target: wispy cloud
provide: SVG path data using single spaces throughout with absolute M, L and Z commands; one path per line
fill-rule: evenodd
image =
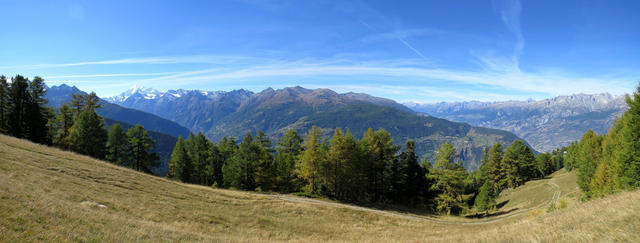
M 158 76 L 174 74 L 179 73 L 177 72 L 157 72 L 155 73 L 124 73 L 102 74 L 97 74 L 75 75 L 64 75 L 52 76 L 48 76 L 44 77 L 48 80 L 55 79 L 67 79 L 88 78 L 95 78 L 116 77 L 130 77 L 151 76 Z
M 522 8 L 519 0 L 501 0 L 501 9 L 500 11 L 502 20 L 505 25 L 509 31 L 513 33 L 516 39 L 513 56 L 517 57 L 521 55 L 524 48 L 524 39 L 521 28 L 520 20 L 520 16 Z
M 522 7 L 519 0 L 494 0 L 493 3 L 500 15 L 500 17 L 507 30 L 513 34 L 515 41 L 513 51 L 508 54 L 498 54 L 495 50 L 481 51 L 473 50 L 469 53 L 478 60 L 480 65 L 488 70 L 504 72 L 520 72 L 519 58 L 523 54 L 525 42 L 521 27 L 520 18 Z
M 484 70 L 466 71 L 452 69 L 391 65 L 392 60 L 385 60 L 378 63 L 369 62 L 365 64 L 354 62 L 349 64 L 343 63 L 337 65 L 330 62 L 297 61 L 293 62 L 281 62 L 277 64 L 256 65 L 237 69 L 225 69 L 205 70 L 141 80 L 138 82 L 178 82 L 182 84 L 227 82 L 249 80 L 276 80 L 286 78 L 298 79 L 302 83 L 310 77 L 323 80 L 333 81 L 344 80 L 369 80 L 378 82 L 411 84 L 410 87 L 418 87 L 422 86 L 431 87 L 447 86 L 448 84 L 483 85 L 499 89 L 523 92 L 534 92 L 552 95 L 567 94 L 581 92 L 590 93 L 609 92 L 619 94 L 627 92 L 633 81 L 624 77 L 593 77 L 589 78 L 581 77 L 567 73 L 553 72 L 536 73 L 526 72 L 489 72 Z
M 609 92 L 615 94 L 622 94 L 631 91 L 635 83 L 634 77 L 617 75 L 584 77 L 574 73 L 557 69 L 536 71 L 516 71 L 501 68 L 509 65 L 508 60 L 497 58 L 485 60 L 482 67 L 476 70 L 434 67 L 427 65 L 421 59 L 369 59 L 362 61 L 358 58 L 352 59 L 344 57 L 321 59 L 304 59 L 292 60 L 255 57 L 244 57 L 232 59 L 193 57 L 184 57 L 136 58 L 60 64 L 45 64 L 41 66 L 77 67 L 84 65 L 117 65 L 125 63 L 130 64 L 123 67 L 129 70 L 137 65 L 161 65 L 187 62 L 211 67 L 202 69 L 167 72 L 135 72 L 57 75 L 43 76 L 51 83 L 58 84 L 68 80 L 90 89 L 101 89 L 107 87 L 128 87 L 136 84 L 162 89 L 198 87 L 220 87 L 243 88 L 250 85 L 266 87 L 290 84 L 297 84 L 310 87 L 334 87 L 346 89 L 345 83 L 359 84 L 357 91 L 396 99 L 402 101 L 414 100 L 421 97 L 425 100 L 499 100 L 521 98 L 542 98 L 555 95 L 563 95 L 575 93 L 592 93 Z M 224 62 L 232 65 L 205 65 Z
M 29 70 L 62 68 L 83 66 L 104 65 L 136 64 L 147 64 L 151 65 L 166 64 L 194 64 L 198 63 L 203 64 L 230 64 L 253 63 L 257 61 L 263 61 L 268 60 L 263 58 L 240 56 L 210 55 L 195 55 L 191 56 L 175 56 L 153 57 L 131 58 L 109 60 L 97 61 L 90 61 L 54 64 L 38 64 L 24 65 L 0 66 L 0 71 L 5 70 Z

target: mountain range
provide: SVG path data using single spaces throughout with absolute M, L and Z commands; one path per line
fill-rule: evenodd
M 454 121 L 468 123 L 472 125 L 499 129 L 509 131 L 523 138 L 537 150 L 547 152 L 556 148 L 569 145 L 573 141 L 579 140 L 587 130 L 591 129 L 598 133 L 606 133 L 615 119 L 623 114 L 627 107 L 623 96 L 615 96 L 605 93 L 599 94 L 578 94 L 566 96 L 561 96 L 537 101 L 533 100 L 521 101 L 489 102 L 472 101 L 468 102 L 445 102 L 430 104 L 424 104 L 413 102 L 404 104 L 415 111 Z
M 158 154 L 160 158 L 160 164 L 151 170 L 154 174 L 163 176 L 167 173 L 169 160 L 178 136 L 186 137 L 190 133 L 189 129 L 185 128 L 174 122 L 148 113 L 133 109 L 127 108 L 104 101 L 101 102 L 102 107 L 97 109 L 97 113 L 105 118 L 106 128 L 113 124 L 118 123 L 126 130 L 132 127 L 136 124 L 140 124 L 144 126 L 150 136 L 154 139 L 156 143 L 152 151 Z M 80 90 L 76 87 L 63 84 L 62 85 L 49 87 L 46 94 L 50 106 L 57 109 L 64 103 L 70 103 L 73 94 L 79 93 L 86 94 L 86 92 Z
M 196 132 L 202 132 L 215 141 L 227 136 L 242 138 L 246 132 L 256 133 L 261 130 L 268 134 L 274 141 L 291 128 L 304 135 L 312 126 L 319 126 L 326 137 L 330 136 L 335 128 L 349 129 L 356 137 L 360 136 L 370 127 L 375 129 L 382 128 L 389 131 L 398 145 L 402 145 L 408 140 L 414 140 L 416 144 L 416 152 L 422 157 L 431 159 L 435 150 L 446 141 L 453 143 L 460 155 L 466 168 L 473 170 L 479 166 L 483 148 L 497 142 L 508 144 L 519 138 L 513 134 L 499 130 L 471 126 L 464 123 L 452 122 L 439 118 L 419 115 L 407 107 L 392 100 L 381 98 L 359 93 L 348 93 L 340 94 L 328 89 L 307 89 L 297 86 L 275 90 L 270 88 L 257 93 L 244 90 L 225 91 L 173 90 L 162 92 L 147 88 L 135 87 L 117 96 L 104 99 L 119 105 L 151 113 L 169 120 L 174 121 Z

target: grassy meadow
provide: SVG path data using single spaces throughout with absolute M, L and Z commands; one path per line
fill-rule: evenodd
M 583 203 L 579 201 L 580 195 L 575 183 L 575 174 L 561 171 L 547 179 L 532 181 L 517 189 L 504 192 L 498 200 L 502 214 L 494 217 L 477 219 L 397 213 L 385 213 L 337 204 L 310 203 L 304 200 L 287 200 L 267 194 L 217 189 L 180 183 L 152 176 L 83 156 L 9 137 L 0 134 L 0 242 L 67 241 L 98 242 L 260 242 L 264 241 L 287 242 L 455 242 L 463 241 L 474 242 L 587 242 L 640 241 L 640 191 L 627 192 Z M 548 211 L 550 204 L 558 205 L 562 200 L 567 207 Z

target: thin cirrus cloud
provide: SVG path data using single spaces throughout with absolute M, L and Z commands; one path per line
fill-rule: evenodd
M 114 89 L 137 85 L 143 85 L 161 89 L 223 87 L 229 89 L 252 88 L 255 92 L 270 86 L 274 88 L 297 85 L 302 85 L 309 88 L 331 88 L 342 92 L 357 91 L 403 101 L 499 100 L 537 98 L 578 93 L 595 93 L 608 92 L 614 94 L 628 93 L 635 84 L 630 73 L 623 75 L 606 75 L 586 77 L 567 71 L 542 68 L 535 70 L 520 67 L 519 59 L 524 54 L 525 40 L 520 22 L 522 6 L 519 0 L 497 0 L 493 2 L 507 31 L 514 36 L 513 49 L 507 53 L 501 53 L 496 50 L 469 50 L 469 55 L 477 64 L 476 68 L 437 67 L 419 50 L 406 40 L 414 37 L 452 34 L 435 29 L 404 29 L 391 25 L 389 18 L 366 5 L 357 6 L 355 14 L 361 25 L 372 32 L 360 39 L 362 43 L 396 41 L 416 54 L 416 59 L 378 59 L 366 56 L 347 56 L 338 54 L 333 58 L 316 59 L 312 58 L 301 59 L 249 56 L 208 55 L 145 57 L 63 63 L 0 67 L 0 71 L 12 69 L 35 70 L 45 73 L 49 70 L 56 70 L 49 76 L 44 76 L 49 82 L 60 83 L 70 79 L 88 89 L 105 90 L 100 95 L 108 96 L 123 91 Z M 109 66 L 110 73 L 64 75 L 65 70 L 81 68 L 85 73 L 100 70 L 99 66 Z M 145 72 L 131 72 L 130 67 L 145 66 Z M 148 72 L 153 69 L 159 72 Z
M 118 87 L 137 84 L 173 88 L 189 86 L 228 85 L 238 84 L 241 89 L 243 84 L 264 87 L 277 86 L 277 82 L 269 83 L 264 81 L 297 80 L 297 84 L 313 87 L 344 88 L 341 82 L 347 80 L 370 85 L 358 85 L 358 90 L 367 91 L 362 87 L 368 87 L 373 94 L 405 101 L 427 96 L 432 97 L 436 96 L 459 100 L 474 99 L 480 100 L 514 98 L 518 96 L 504 95 L 505 92 L 528 93 L 532 96 L 543 96 L 579 93 L 592 93 L 609 92 L 615 94 L 627 93 L 634 83 L 625 77 L 593 77 L 587 78 L 556 71 L 540 72 L 513 72 L 499 68 L 472 70 L 462 70 L 441 68 L 418 67 L 408 60 L 400 60 L 396 63 L 392 60 L 360 62 L 342 60 L 301 60 L 291 61 L 275 60 L 247 65 L 241 67 L 213 68 L 180 72 L 79 75 L 45 77 L 50 79 L 87 78 L 106 78 L 110 83 L 109 77 L 120 77 Z M 460 87 L 480 87 L 484 89 L 473 93 L 463 89 L 446 88 L 453 85 Z M 84 65 L 110 65 L 122 62 L 104 61 Z M 243 58 L 242 60 L 258 60 L 262 58 Z M 94 84 L 103 86 L 104 82 L 95 81 Z M 379 89 L 381 84 L 387 84 L 387 88 Z M 137 76 L 154 76 L 141 79 Z M 153 57 L 146 60 L 155 60 Z M 204 63 L 214 62 L 209 60 Z
M 194 55 L 190 56 L 171 56 L 153 57 L 131 58 L 116 59 L 112 60 L 92 61 L 73 62 L 69 63 L 51 64 L 36 64 L 22 65 L 0 66 L 0 70 L 38 70 L 63 68 L 83 66 L 106 65 L 131 64 L 148 64 L 152 65 L 161 64 L 183 64 L 190 63 L 194 64 L 198 63 L 205 64 L 235 64 L 245 62 L 264 60 L 266 60 L 262 58 L 238 56 L 218 55 Z

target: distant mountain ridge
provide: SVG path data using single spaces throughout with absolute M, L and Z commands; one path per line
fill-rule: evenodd
M 96 112 L 105 118 L 105 123 L 107 130 L 110 125 L 118 123 L 126 130 L 134 126 L 134 124 L 140 124 L 144 126 L 148 133 L 156 142 L 153 151 L 158 154 L 160 158 L 160 165 L 151 169 L 152 173 L 157 175 L 164 176 L 168 171 L 168 164 L 178 136 L 186 137 L 190 134 L 189 130 L 181 126 L 176 123 L 146 112 L 128 108 L 102 101 L 103 107 L 98 109 Z M 63 85 L 49 87 L 46 96 L 49 102 L 49 105 L 57 109 L 64 103 L 70 103 L 73 94 L 80 93 L 87 94 L 74 86 Z
M 119 96 L 105 99 L 123 106 L 145 111 L 176 122 L 196 132 L 202 132 L 215 141 L 227 136 L 242 138 L 246 132 L 264 131 L 273 139 L 278 139 L 287 129 L 294 129 L 304 135 L 312 125 L 320 126 L 325 136 L 329 136 L 337 126 L 349 130 L 358 138 L 370 127 L 375 129 L 383 128 L 392 134 L 397 145 L 403 145 L 409 139 L 416 141 L 416 150 L 419 155 L 430 159 L 437 148 L 446 141 L 452 142 L 460 153 L 460 157 L 468 169 L 476 169 L 479 165 L 483 148 L 497 142 L 509 144 L 518 137 L 505 131 L 475 127 L 462 123 L 457 123 L 437 118 L 420 116 L 410 109 L 392 100 L 356 93 L 339 94 L 329 89 L 307 89 L 297 86 L 275 90 L 270 88 L 257 93 L 244 90 L 222 91 L 177 90 L 157 93 L 152 89 L 135 87 Z
M 615 96 L 605 93 L 599 94 L 577 94 L 557 97 L 536 101 L 532 100 L 522 101 L 487 102 L 472 101 L 468 102 L 443 102 L 431 104 L 422 104 L 413 102 L 405 103 L 406 106 L 416 111 L 458 122 L 465 122 L 472 125 L 500 129 L 512 132 L 528 141 L 537 151 L 549 151 L 562 146 L 566 146 L 580 138 L 589 128 L 598 133 L 605 133 L 613 123 L 615 118 L 623 114 L 627 107 L 623 96 Z
M 105 98 L 106 101 L 123 106 L 148 112 L 176 122 L 194 131 L 200 131 L 205 132 L 215 125 L 222 119 L 230 115 L 235 112 L 244 105 L 244 103 L 257 94 L 247 90 L 241 89 L 230 91 L 215 91 L 185 90 L 181 89 L 162 92 L 149 88 L 135 86 L 130 89 L 117 96 Z M 409 112 L 413 112 L 412 110 L 392 100 L 371 96 L 367 94 L 349 92 L 351 93 L 338 94 L 339 98 L 345 100 L 362 101 L 392 107 Z M 284 99 L 289 95 L 306 95 L 313 91 L 297 86 L 284 89 L 291 94 L 279 93 L 280 97 L 272 97 L 275 99 L 265 103 L 275 102 L 279 99 Z M 260 93 L 274 91 L 271 87 Z
M 102 116 L 113 120 L 120 121 L 131 124 L 141 124 L 147 129 L 161 132 L 176 137 L 181 136 L 185 137 L 189 135 L 190 130 L 174 122 L 150 113 L 134 109 L 124 107 L 101 100 L 102 108 L 98 109 L 97 113 Z M 76 87 L 63 84 L 58 86 L 53 86 L 47 89 L 46 97 L 49 101 L 49 105 L 56 109 L 60 107 L 64 103 L 70 103 L 73 94 L 80 93 L 86 94 L 86 92 L 80 90 Z
M 122 106 L 139 110 L 145 111 L 175 122 L 194 131 L 204 131 L 212 126 L 220 119 L 234 112 L 241 103 L 253 94 L 253 92 L 241 89 L 228 92 L 222 91 L 210 91 L 188 90 L 179 89 L 162 92 L 149 88 L 143 88 L 134 86 L 134 87 L 115 97 L 105 98 L 105 100 Z

